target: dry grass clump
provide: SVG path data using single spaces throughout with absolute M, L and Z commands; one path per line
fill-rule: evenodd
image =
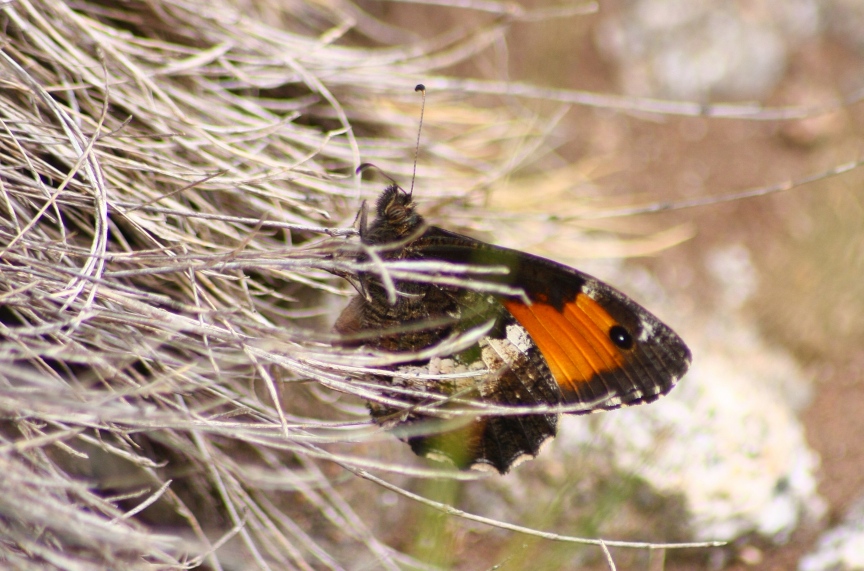
M 376 567 L 396 568 L 406 557 L 380 542 L 331 482 L 374 462 L 337 445 L 374 434 L 360 399 L 339 399 L 340 391 L 367 394 L 373 389 L 346 382 L 351 368 L 363 364 L 327 344 L 333 292 L 346 293 L 347 286 L 324 271 L 341 262 L 331 257 L 345 240 L 360 198 L 378 190 L 353 174 L 362 158 L 404 182 L 410 170 L 419 101 L 411 89 L 433 66 L 451 63 L 494 38 L 494 26 L 473 37 L 406 50 L 353 48 L 336 45 L 345 33 L 374 35 L 382 26 L 349 4 L 155 1 L 125 2 L 18 0 L 2 5 L 0 172 L 0 435 L 0 564 L 5 568 L 61 569 L 228 568 L 335 568 L 364 557 Z M 485 110 L 471 135 L 440 142 L 433 127 L 424 136 L 436 142 L 423 151 L 433 166 L 421 165 L 424 186 L 445 195 L 464 190 L 468 181 L 507 172 L 486 154 L 521 128 L 500 109 Z M 467 102 L 448 116 L 470 123 Z

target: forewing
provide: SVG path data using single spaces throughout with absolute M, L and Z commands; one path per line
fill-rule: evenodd
M 414 246 L 423 257 L 476 265 L 501 265 L 509 269 L 506 275 L 483 278 L 521 288 L 528 298 L 501 297 L 501 303 L 527 332 L 542 355 L 559 388 L 565 403 L 586 405 L 573 412 L 588 412 L 653 401 L 670 390 L 688 369 L 691 357 L 686 345 L 671 329 L 645 309 L 612 287 L 582 272 L 537 256 L 494 246 L 434 227 Z

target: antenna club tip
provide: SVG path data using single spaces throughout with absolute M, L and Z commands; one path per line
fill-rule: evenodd
M 426 90 L 426 88 L 424 84 L 417 84 L 415 87 L 415 92 L 425 92 Z

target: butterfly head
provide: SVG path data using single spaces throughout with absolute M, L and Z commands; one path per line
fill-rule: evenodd
M 376 219 L 373 224 L 370 236 L 375 244 L 386 241 L 394 241 L 406 237 L 413 232 L 423 223 L 423 219 L 416 211 L 416 205 L 412 199 L 412 195 L 395 184 L 391 184 L 381 194 L 376 205 Z

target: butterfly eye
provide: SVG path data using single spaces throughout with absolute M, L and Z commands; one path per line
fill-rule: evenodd
M 631 335 L 623 326 L 615 325 L 610 329 L 608 334 L 613 343 L 619 348 L 626 350 L 632 349 L 634 342 L 633 338 Z
M 406 208 L 400 205 L 393 205 L 388 209 L 387 214 L 387 218 L 393 223 L 399 224 L 403 222 L 407 217 L 407 212 Z

